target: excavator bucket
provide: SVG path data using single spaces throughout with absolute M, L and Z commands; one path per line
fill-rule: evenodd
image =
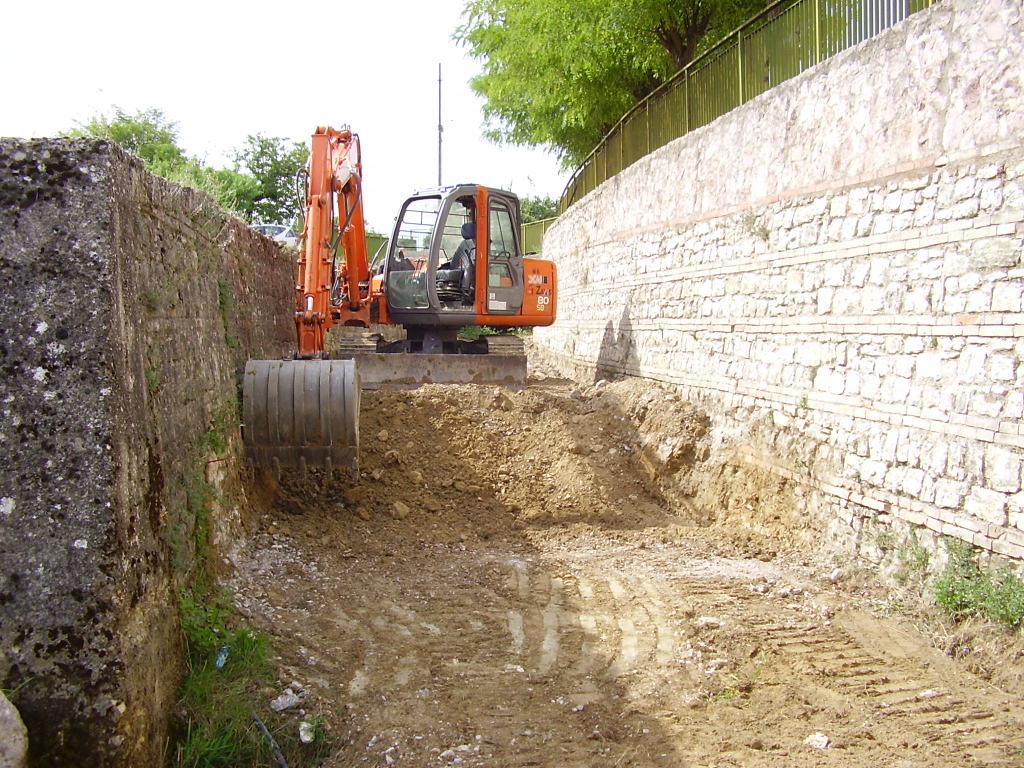
M 249 460 L 257 466 L 270 469 L 318 467 L 330 470 L 339 468 L 358 469 L 360 386 L 359 376 L 353 360 L 249 360 L 246 365 L 243 386 L 243 436 Z

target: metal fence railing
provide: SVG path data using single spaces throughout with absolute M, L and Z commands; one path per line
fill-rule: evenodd
M 543 237 L 550 225 L 555 221 L 557 217 L 552 217 L 546 219 L 525 223 L 521 225 L 521 235 L 522 249 L 524 254 L 533 253 L 538 253 L 542 250 Z
M 692 61 L 624 115 L 571 176 L 560 201 L 560 212 L 616 173 L 666 143 L 708 123 L 759 94 L 831 56 L 876 35 L 915 12 L 933 4 L 937 0 L 778 0 Z

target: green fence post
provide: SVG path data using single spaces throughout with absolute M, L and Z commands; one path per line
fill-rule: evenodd
M 821 50 L 822 51 L 820 8 L 820 0 L 812 0 L 814 7 L 814 23 L 815 45 L 815 63 L 820 63 L 822 60 Z
M 743 66 L 742 43 L 742 31 L 737 29 L 737 41 L 736 45 L 738 65 L 738 101 L 737 105 L 744 104 L 744 79 Z
M 618 152 L 619 156 L 617 169 L 616 173 L 621 172 L 625 167 L 625 143 L 623 127 L 624 127 L 621 122 L 616 130 L 618 134 L 619 141 L 618 142 Z
M 651 151 L 651 135 L 650 112 L 650 94 L 645 100 L 645 114 L 646 136 L 646 149 L 645 154 L 649 154 Z
M 690 131 L 690 102 L 689 79 L 689 72 L 688 69 L 684 72 L 684 110 L 685 114 L 683 135 Z

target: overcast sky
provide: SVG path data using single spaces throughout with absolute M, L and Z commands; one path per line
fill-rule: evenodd
M 180 141 L 187 152 L 216 167 L 229 167 L 232 151 L 243 144 L 246 135 L 258 133 L 306 142 L 316 126 L 350 124 L 362 139 L 367 221 L 376 230 L 389 230 L 402 201 L 412 190 L 437 183 L 437 67 L 442 65 L 443 183 L 472 182 L 511 189 L 520 195 L 560 195 L 567 178 L 552 155 L 540 151 L 496 145 L 482 138 L 482 102 L 467 85 L 479 67 L 452 38 L 465 0 L 349 0 L 301 4 L 255 0 L 180 0 L 160 4 L 145 0 L 16 0 L 3 10 L 5 31 L 0 40 L 0 72 L 4 73 L 4 93 L 0 113 L 0 136 L 51 136 L 117 106 L 129 112 L 154 106 L 178 124 Z

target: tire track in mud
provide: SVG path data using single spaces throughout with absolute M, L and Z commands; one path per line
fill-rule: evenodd
M 376 597 L 344 612 L 338 607 L 339 623 L 361 649 L 352 655 L 347 686 L 348 697 L 415 697 L 431 686 L 454 688 L 456 696 L 466 696 L 473 685 L 501 683 L 507 689 L 502 697 L 488 697 L 476 726 L 481 729 L 521 725 L 518 683 L 528 679 L 530 688 L 547 683 L 581 708 L 623 693 L 620 683 L 647 674 L 675 681 L 700 677 L 700 670 L 733 669 L 745 659 L 729 656 L 737 648 L 766 657 L 777 675 L 812 699 L 826 689 L 871 730 L 879 748 L 902 750 L 909 744 L 927 744 L 937 753 L 933 765 L 1006 765 L 1005 757 L 1024 744 L 1019 720 L 998 709 L 1012 710 L 1012 701 L 981 700 L 976 693 L 955 689 L 924 665 L 869 648 L 835 623 L 813 620 L 785 599 L 758 594 L 749 584 L 703 578 L 694 579 L 645 567 L 641 573 L 618 568 L 613 574 L 573 562 L 571 569 L 519 560 L 501 562 L 493 589 L 481 584 L 432 599 L 400 585 L 366 585 L 354 593 Z M 467 561 L 448 564 L 468 577 L 474 565 Z
M 1019 709 L 1016 717 L 1002 717 L 997 711 L 1001 706 L 1009 710 L 1014 701 L 991 690 L 982 698 L 977 693 L 951 689 L 947 680 L 929 671 L 926 665 L 880 654 L 868 648 L 846 630 L 831 624 L 780 625 L 771 619 L 765 618 L 748 622 L 749 631 L 763 638 L 771 648 L 784 658 L 783 664 L 811 668 L 818 683 L 853 702 L 862 710 L 865 721 L 885 719 L 888 730 L 898 734 L 888 740 L 895 750 L 915 740 L 927 743 L 951 765 L 987 764 L 1006 765 L 1006 755 L 1019 751 L 1024 742 Z M 964 726 L 951 728 L 952 723 Z
M 362 730 L 393 736 L 420 728 L 425 717 L 452 742 L 471 730 L 490 743 L 463 757 L 463 764 L 550 764 L 544 750 L 558 742 L 566 765 L 596 765 L 612 734 L 623 735 L 623 722 L 637 721 L 635 733 L 659 743 L 647 756 L 632 755 L 631 764 L 654 765 L 703 760 L 721 749 L 714 714 L 736 690 L 744 690 L 743 706 L 726 711 L 761 748 L 748 750 L 741 764 L 769 766 L 803 748 L 802 739 L 813 729 L 825 729 L 842 750 L 811 752 L 807 764 L 869 766 L 886 754 L 905 754 L 925 766 L 1011 765 L 1024 746 L 1021 705 L 1000 692 L 966 685 L 943 674 L 947 660 L 913 645 L 905 648 L 863 616 L 851 614 L 833 621 L 815 614 L 804 595 L 767 590 L 750 580 L 688 575 L 686 558 L 641 561 L 622 557 L 606 567 L 590 556 L 511 557 L 497 549 L 424 558 L 397 571 L 371 558 L 350 560 L 345 577 L 320 578 L 305 595 L 313 611 L 276 608 L 276 620 L 305 626 L 305 640 L 325 661 L 319 675 L 335 681 L 320 694 L 363 715 Z M 758 709 L 771 710 L 774 695 L 783 711 L 789 702 L 803 702 L 804 718 L 761 723 Z M 770 671 L 769 679 L 743 687 L 751 665 Z M 359 752 L 360 740 L 352 736 L 351 748 Z M 831 762 L 840 751 L 849 762 Z

